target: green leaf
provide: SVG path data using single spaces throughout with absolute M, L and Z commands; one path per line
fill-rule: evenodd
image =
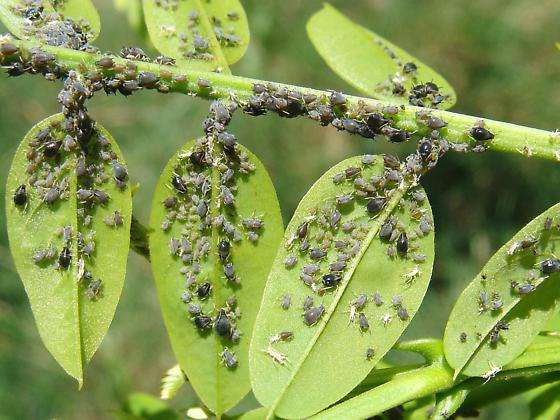
M 169 369 L 168 369 L 165 375 L 162 379 L 161 383 L 160 398 L 163 400 L 168 400 L 173 399 L 179 390 L 186 382 L 186 378 L 179 365 L 176 365 Z
M 442 394 L 437 396 L 436 403 L 429 420 L 444 420 L 449 418 L 454 415 L 464 402 L 470 392 L 470 388 L 464 386 L 460 385 Z
M 347 159 L 329 170 L 316 182 L 300 203 L 286 231 L 284 245 L 280 248 L 268 279 L 251 344 L 250 358 L 253 389 L 259 402 L 281 417 L 308 417 L 343 397 L 359 383 L 394 344 L 408 325 L 421 303 L 430 279 L 434 256 L 433 233 L 417 235 L 419 222 L 431 226 L 431 209 L 421 186 L 410 189 L 404 180 L 400 185 L 390 182 L 377 189 L 369 181 L 383 174 L 385 159 L 381 156 L 366 155 Z M 395 245 L 379 238 L 378 231 L 390 219 L 395 227 L 392 239 L 399 236 L 399 231 L 407 231 L 410 251 L 406 255 L 396 254 Z M 366 212 L 367 199 L 358 197 L 364 190 L 355 189 L 354 185 L 360 185 L 372 195 L 387 196 L 386 205 L 375 217 Z M 305 325 L 303 303 L 309 295 L 312 299 L 315 312 L 323 304 L 324 312 L 315 325 Z M 323 278 L 331 269 L 329 265 L 348 255 L 347 267 L 333 267 L 341 271 L 337 287 L 322 287 L 332 281 L 332 277 Z M 311 276 L 313 282 L 309 287 L 300 278 L 303 267 L 319 264 L 319 270 Z M 293 332 L 293 338 L 288 341 L 278 340 L 277 335 L 284 331 Z M 364 293 L 368 300 L 362 309 L 356 308 L 356 299 Z M 350 194 L 354 197 L 349 204 L 336 206 L 335 201 L 345 201 L 342 196 Z M 369 328 L 360 328 L 360 312 L 367 318 Z M 284 295 L 291 298 L 290 309 L 283 309 Z M 376 291 L 384 302 L 376 304 L 372 296 Z M 310 261 L 320 255 L 320 250 L 326 251 L 326 256 L 317 261 Z M 402 305 L 390 303 L 401 296 Z M 416 262 L 422 256 L 413 254 L 423 254 L 425 262 Z M 395 257 L 388 256 L 389 250 L 394 251 Z M 422 201 L 417 203 L 412 194 Z M 374 353 L 367 356 L 369 349 Z
M 62 367 L 82 385 L 85 365 L 89 362 L 102 340 L 112 320 L 122 289 L 126 271 L 132 203 L 129 188 L 119 189 L 113 179 L 112 159 L 125 168 L 120 150 L 108 132 L 99 125 L 90 140 L 86 160 L 82 161 L 83 153 L 78 145 L 72 146 L 64 140 L 66 133 L 61 130 L 62 114 L 58 114 L 41 121 L 26 135 L 16 153 L 8 176 L 6 202 L 8 236 L 14 261 L 28 295 L 40 335 L 47 348 Z M 76 177 L 76 169 L 80 161 L 93 168 L 93 185 L 90 177 Z M 15 205 L 16 191 L 25 185 L 27 203 Z M 76 197 L 79 189 L 90 191 L 97 190 L 96 196 L 86 199 Z M 70 252 L 71 260 L 67 269 L 63 268 L 65 259 L 61 256 L 66 247 Z M 52 145 L 62 140 L 63 144 L 54 155 Z M 105 161 L 98 158 L 101 152 L 111 158 Z M 109 197 L 106 204 L 101 203 L 104 193 Z M 103 148 L 98 140 L 109 141 Z M 63 228 L 68 228 L 66 234 L 61 233 Z
M 497 370 L 510 362 L 522 353 L 560 308 L 559 274 L 546 275 L 541 272 L 540 263 L 557 253 L 560 233 L 556 227 L 560 214 L 560 204 L 549 209 L 529 223 L 493 256 L 480 273 L 463 292 L 456 303 L 451 314 L 445 331 L 444 346 L 446 358 L 457 374 L 462 373 L 469 376 L 483 376 L 490 377 L 492 370 Z M 554 227 L 546 229 L 551 220 Z
M 144 16 L 142 4 L 142 0 L 113 0 L 116 9 L 124 13 L 126 16 L 130 26 L 137 31 L 143 35 L 145 35 L 146 30 L 144 22 Z
M 147 420 L 177 420 L 181 418 L 179 414 L 176 412 L 163 401 L 151 395 L 143 393 L 132 393 L 128 398 L 124 404 L 121 412 L 117 413 L 117 418 L 124 420 L 140 419 Z
M 537 390 L 531 392 L 532 396 L 529 405 L 531 419 L 538 420 L 557 419 L 560 415 L 560 382 L 556 382 L 556 383 L 544 385 Z
M 225 0 L 208 2 L 204 0 L 187 0 L 179 2 L 173 1 L 143 0 L 145 19 L 149 34 L 156 48 L 161 52 L 176 59 L 178 64 L 193 70 L 210 71 L 218 70 L 229 73 L 228 65 L 237 62 L 244 54 L 248 46 L 250 36 L 246 14 L 239 0 Z M 198 36 L 197 50 L 194 43 Z
M 261 407 L 250 411 L 243 414 L 238 417 L 235 417 L 235 419 L 240 420 L 263 420 L 267 418 L 268 409 L 264 407 Z
M 43 13 L 37 13 L 34 8 L 25 5 L 19 0 L 0 0 L 0 19 L 6 26 L 11 33 L 21 39 L 34 39 L 47 44 L 77 49 L 86 42 L 91 42 L 96 39 L 100 32 L 100 18 L 91 0 L 41 0 L 44 9 Z M 85 39 L 76 30 L 76 28 L 85 34 Z M 66 25 L 63 31 L 59 26 L 64 23 Z M 59 12 L 58 16 L 52 12 Z
M 433 103 L 432 99 L 438 94 L 432 94 L 423 99 L 423 106 L 449 108 L 456 102 L 456 95 L 453 89 L 443 77 L 408 53 L 375 33 L 353 22 L 329 4 L 325 4 L 323 9 L 313 15 L 307 23 L 307 32 L 315 48 L 332 70 L 348 83 L 366 95 L 398 104 L 418 104 L 408 101 L 413 86 L 429 82 L 435 83 L 439 88 L 439 93 L 446 99 L 438 105 L 439 98 Z M 412 63 L 417 67 L 416 71 L 408 71 L 407 63 Z M 399 90 L 398 95 L 392 92 Z
M 161 306 L 175 356 L 194 389 L 207 407 L 219 416 L 235 405 L 250 389 L 248 355 L 249 340 L 267 276 L 283 232 L 281 214 L 273 185 L 265 169 L 253 154 L 239 144 L 239 154 L 247 156 L 249 164 L 254 166 L 254 172 L 242 173 L 242 166 L 229 159 L 218 144 L 210 146 L 201 140 L 189 142 L 172 157 L 162 174 L 154 196 L 151 220 L 153 232 L 150 236 L 151 260 Z M 201 332 L 195 325 L 188 311 L 189 305 L 200 305 L 202 312 L 214 321 L 221 309 L 225 309 L 235 327 L 242 334 L 238 342 L 227 337 L 219 337 L 213 326 Z M 228 163 L 235 175 L 227 184 L 236 199 L 234 205 L 223 205 L 220 178 Z M 236 367 L 228 368 L 222 362 L 221 354 L 226 348 L 236 356 L 238 362 Z M 211 167 L 192 163 L 204 151 L 212 156 L 215 165 Z M 182 194 L 172 184 L 175 175 L 182 176 L 189 193 Z M 218 244 L 225 239 L 230 245 L 229 257 L 225 252 L 224 262 L 218 255 Z M 206 281 L 213 286 L 208 298 L 199 298 L 197 290 Z M 234 273 L 239 282 L 227 280 L 224 274 L 225 264 L 233 263 Z M 252 217 L 254 223 L 261 219 L 264 227 L 248 229 L 242 222 L 248 223 Z M 179 240 L 177 252 L 171 256 L 170 243 Z M 185 290 L 192 296 L 190 303 L 182 303 Z M 178 201 L 167 209 L 162 202 Z M 235 296 L 237 304 L 228 303 L 230 296 Z M 200 231 L 201 221 L 199 214 L 203 217 L 204 228 Z M 189 288 L 186 283 L 188 279 L 195 281 Z M 194 178 L 198 179 L 198 187 L 193 186 Z M 209 209 L 206 216 L 201 206 Z M 218 223 L 222 215 L 226 221 Z M 236 307 L 241 312 L 236 316 Z

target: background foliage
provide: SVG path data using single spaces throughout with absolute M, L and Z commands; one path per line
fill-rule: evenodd
M 560 5 L 554 0 L 531 1 L 479 0 L 442 1 L 374 0 L 351 2 L 340 0 L 330 2 L 358 23 L 370 27 L 442 73 L 457 91 L 458 103 L 452 110 L 547 129 L 558 128 L 560 56 L 553 46 L 559 35 L 550 29 L 560 20 Z M 128 280 L 111 329 L 89 368 L 84 392 L 78 392 L 75 383 L 60 370 L 40 342 L 27 300 L 12 263 L 7 244 L 3 207 L 0 219 L 0 418 L 75 418 L 100 418 L 119 408 L 132 391 L 157 393 L 160 375 L 174 363 L 159 311 L 149 267 L 138 255 L 130 254 Z M 535 216 L 559 200 L 554 180 L 557 170 L 553 162 L 530 161 L 514 156 L 488 153 L 481 156 L 447 156 L 423 181 L 429 195 L 437 227 L 436 260 L 431 288 L 406 337 L 441 336 L 454 300 L 498 247 Z M 179 146 L 197 134 L 208 103 L 176 95 L 167 96 L 145 92 L 130 99 L 97 97 L 89 106 L 93 118 L 101 121 L 120 143 L 133 179 L 143 185 L 134 198 L 140 219 L 147 222 L 151 197 L 161 168 Z M 244 117 L 233 120 L 232 130 L 243 143 L 251 148 L 271 172 L 287 222 L 303 194 L 327 168 L 348 156 L 369 152 L 406 151 L 384 143 L 373 145 L 368 141 L 320 128 L 306 120 L 285 121 L 272 116 L 255 119 Z M 305 36 L 305 21 L 322 6 L 319 0 L 275 2 L 243 0 L 253 35 L 246 57 L 234 67 L 235 73 L 303 85 L 354 92 L 328 69 Z M 60 85 L 26 77 L 9 81 L 0 78 L 0 157 L 8 163 L 20 139 L 35 122 L 59 110 L 55 95 Z M 126 17 L 115 12 L 110 0 L 96 0 L 104 29 L 96 43 L 103 50 L 119 50 L 122 45 L 147 45 L 143 37 L 122 23 Z M 520 398 L 513 403 L 501 404 L 485 415 L 503 419 L 515 412 L 515 418 L 528 417 L 528 409 Z M 184 391 L 174 404 L 181 407 L 193 396 Z M 0 188 L 4 189 L 7 167 L 0 170 Z

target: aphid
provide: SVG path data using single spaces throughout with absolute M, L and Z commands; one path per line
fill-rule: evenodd
M 459 340 L 461 343 L 465 343 L 467 341 L 467 337 L 468 337 L 466 332 L 461 332 L 459 336 Z
M 376 306 L 380 306 L 383 305 L 384 302 L 380 293 L 376 291 L 373 295 L 373 297 L 372 298 Z
M 284 264 L 287 269 L 294 267 L 297 263 L 298 260 L 296 256 L 291 254 L 287 255 L 284 261 Z
M 320 267 L 318 264 L 307 264 L 309 265 L 305 265 L 302 270 L 305 274 L 312 275 L 319 271 Z
M 494 138 L 494 134 L 493 134 L 485 128 L 484 127 L 476 126 L 471 129 L 469 133 L 475 140 L 480 141 L 486 141 L 490 140 Z
M 370 348 L 366 349 L 366 358 L 367 360 L 371 360 L 375 355 L 375 350 L 373 348 Z
M 303 310 L 305 311 L 309 309 L 313 306 L 313 298 L 309 296 L 307 296 L 303 303 Z
M 378 214 L 382 209 L 386 203 L 386 199 L 382 197 L 375 197 L 377 198 L 372 198 L 367 204 L 366 209 L 367 207 L 367 212 L 372 215 Z
M 167 208 L 169 209 L 175 207 L 177 203 L 177 198 L 173 196 L 170 196 L 163 201 L 163 205 Z
M 286 355 L 273 348 L 270 344 L 269 347 L 265 350 L 263 350 L 267 355 L 271 357 L 273 361 L 281 365 L 284 365 L 289 362 L 289 361 Z
M 275 343 L 280 341 L 284 342 L 292 340 L 294 335 L 293 332 L 289 331 L 283 331 L 269 338 L 269 343 Z
M 26 204 L 28 199 L 26 188 L 26 184 L 21 184 L 15 191 L 13 197 L 13 201 L 16 206 L 22 206 Z
M 379 238 L 385 241 L 390 241 L 394 228 L 395 222 L 393 219 L 389 219 L 384 222 L 379 232 Z
M 331 263 L 329 266 L 330 271 L 333 272 L 341 272 L 346 268 L 347 264 L 345 261 L 338 261 Z
M 186 194 L 188 191 L 187 186 L 182 177 L 178 175 L 174 175 L 171 182 L 173 186 L 178 192 L 182 194 Z
M 93 192 L 93 197 L 92 197 L 97 203 L 102 204 L 106 204 L 109 200 L 109 195 L 105 192 L 101 190 L 97 189 L 94 189 Z
M 334 228 L 337 226 L 341 218 L 342 217 L 340 212 L 339 211 L 335 209 L 332 213 L 331 215 L 330 222 L 331 227 Z
M 101 279 L 97 279 L 90 282 L 85 292 L 88 299 L 94 301 L 100 296 L 102 288 L 102 281 Z
M 171 238 L 169 242 L 169 247 L 170 255 L 177 255 L 180 247 L 180 243 L 178 239 L 176 238 Z
M 322 277 L 322 281 L 325 287 L 335 287 L 342 279 L 342 277 L 338 274 L 334 273 L 331 273 L 327 274 Z
M 403 321 L 405 321 L 409 319 L 409 314 L 407 310 L 402 306 L 400 306 L 397 310 L 397 316 Z
M 314 260 L 318 260 L 323 258 L 327 255 L 326 251 L 323 250 L 319 248 L 314 248 L 310 250 L 309 254 L 310 258 Z
M 200 78 L 198 78 L 197 81 L 197 86 L 201 89 L 207 89 L 211 88 L 212 85 L 210 81 L 206 79 Z
M 340 173 L 336 173 L 338 174 L 333 175 L 332 179 L 333 183 L 338 184 L 344 180 L 345 176 L 346 175 L 342 172 Z
M 0 53 L 4 56 L 9 56 L 14 54 L 18 52 L 19 50 L 17 46 L 11 43 L 4 43 L 0 44 Z
M 67 270 L 70 265 L 72 257 L 70 249 L 68 247 L 64 247 L 59 256 L 58 261 L 59 265 L 61 268 Z
M 345 205 L 351 202 L 353 199 L 354 198 L 352 194 L 342 194 L 344 195 L 340 195 L 335 198 L 336 204 L 340 206 Z
M 233 281 L 235 281 L 236 280 L 234 272 L 234 267 L 232 263 L 230 262 L 226 264 L 225 263 L 223 270 L 224 274 L 228 280 Z
M 375 156 L 367 154 L 368 155 L 363 155 L 361 161 L 363 165 L 370 165 L 374 163 L 375 161 Z
M 196 327 L 200 330 L 207 330 L 211 328 L 212 326 L 212 319 L 208 316 L 202 314 L 198 314 L 200 315 L 195 316 L 194 321 Z
M 392 317 L 388 312 L 380 317 L 380 319 L 382 323 L 385 327 L 392 321 Z
M 287 310 L 290 308 L 291 304 L 291 296 L 287 294 L 282 297 L 281 304 L 282 309 Z
M 60 190 L 57 186 L 53 186 L 55 187 L 50 188 L 48 192 L 44 195 L 43 201 L 48 204 L 51 204 L 58 200 L 60 196 Z
M 479 312 L 483 312 L 486 311 L 489 307 L 489 300 L 488 295 L 485 291 L 481 291 L 479 294 L 478 298 Z
M 198 315 L 201 313 L 201 309 L 200 305 L 192 303 L 188 305 L 187 310 L 191 315 Z
M 407 232 L 402 232 L 399 236 L 397 240 L 396 247 L 398 253 L 402 255 L 407 253 L 409 248 L 408 239 L 406 233 Z
M 419 227 L 421 232 L 425 235 L 429 234 L 432 228 L 431 224 L 428 219 L 424 218 L 420 221 Z
M 305 240 L 303 240 L 299 247 L 299 250 L 302 252 L 304 252 L 308 250 L 310 245 L 306 238 Z
M 544 223 L 544 229 L 547 230 L 551 230 L 553 222 L 553 219 L 549 217 L 547 217 Z
M 529 283 L 526 284 L 522 285 L 521 285 L 517 287 L 517 290 L 519 294 L 524 295 L 528 294 L 532 292 L 536 289 L 535 286 Z
M 215 319 L 214 326 L 215 330 L 218 335 L 223 337 L 225 336 L 229 336 L 231 332 L 231 325 L 228 317 L 224 309 L 221 309 Z
M 112 58 L 110 57 L 103 57 L 102 59 L 98 60 L 95 64 L 100 67 L 106 70 L 111 69 L 113 68 L 115 64 Z
M 223 364 L 229 369 L 234 369 L 238 364 L 238 360 L 234 352 L 230 351 L 227 347 L 220 353 L 220 357 Z
M 421 253 L 413 253 L 411 257 L 414 262 L 419 262 L 417 263 L 425 262 L 426 260 L 426 255 Z
M 340 106 L 345 104 L 346 103 L 346 99 L 344 95 L 343 94 L 339 92 L 333 91 L 329 99 L 331 105 L 336 106 Z
M 560 272 L 560 259 L 552 258 L 540 262 L 540 266 L 541 272 L 545 275 L 549 275 L 558 272 Z
M 421 271 L 418 266 L 414 266 L 412 270 L 407 273 L 403 274 L 403 276 L 405 279 L 407 284 L 411 284 L 415 278 L 419 275 L 420 275 Z
M 321 305 L 317 307 L 312 307 L 306 310 L 304 314 L 304 323 L 309 326 L 315 325 L 324 313 L 324 307 L 321 303 Z
M 232 329 L 230 336 L 230 340 L 235 343 L 239 341 L 241 337 L 242 333 L 237 329 Z
M 361 172 L 361 168 L 355 167 L 349 167 L 344 170 L 344 175 L 346 179 L 352 179 L 358 176 Z
M 443 121 L 443 120 L 437 117 L 432 116 L 430 117 L 429 117 L 426 124 L 429 128 L 433 130 L 437 130 L 447 126 L 447 122 Z
M 529 248 L 533 246 L 538 242 L 538 238 L 537 238 L 533 236 L 528 236 L 522 240 L 514 242 L 508 249 L 507 254 L 509 255 L 513 255 L 518 252 L 525 249 Z
M 502 308 L 503 306 L 503 302 L 499 294 L 497 293 L 493 293 L 492 298 L 491 305 L 490 303 L 490 308 L 492 311 L 496 311 Z
M 430 155 L 432 151 L 432 143 L 429 141 L 424 141 L 419 144 L 418 148 L 418 152 L 422 159 L 426 160 Z
M 119 163 L 115 161 L 114 163 L 113 161 L 113 171 L 115 179 L 122 181 L 126 180 L 128 176 L 128 173 L 125 167 Z
M 224 239 L 218 243 L 218 253 L 221 260 L 224 261 L 229 257 L 230 249 L 231 247 L 230 242 Z
M 188 291 L 184 291 L 181 296 L 181 301 L 186 304 L 187 303 L 188 303 L 192 300 L 192 296 L 191 292 Z
M 481 377 L 485 379 L 484 385 L 486 383 L 497 375 L 502 369 L 501 367 L 492 365 L 491 361 L 489 364 L 490 370 L 485 373 Z
M 364 331 L 368 330 L 369 328 L 369 324 L 366 316 L 364 313 L 360 313 L 359 316 L 359 325 L 361 330 Z
M 205 282 L 198 286 L 197 290 L 197 294 L 200 299 L 202 299 L 206 298 L 210 294 L 212 287 L 211 283 L 207 282 Z

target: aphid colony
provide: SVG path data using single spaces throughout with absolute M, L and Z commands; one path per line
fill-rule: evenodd
M 106 206 L 111 198 L 105 190 L 106 183 L 113 182 L 120 190 L 127 187 L 128 172 L 111 147 L 110 142 L 97 129 L 87 113 L 84 102 L 93 95 L 87 82 L 76 73 L 72 71 L 65 80 L 64 87 L 57 97 L 62 106 L 63 117 L 50 120 L 50 124 L 40 129 L 29 143 L 26 155 L 28 163 L 26 170 L 27 181 L 15 189 L 13 197 L 13 204 L 22 211 L 30 214 L 42 208 L 55 208 L 59 202 L 69 200 L 72 189 L 71 178 L 76 177 L 77 184 L 74 194 L 76 194 L 78 230 L 74 232 L 71 226 L 62 226 L 53 233 L 53 238 L 44 248 L 36 250 L 32 257 L 35 264 L 46 269 L 50 267 L 63 271 L 69 270 L 73 262 L 75 264 L 78 282 L 82 285 L 81 289 L 90 300 L 95 300 L 102 295 L 102 280 L 94 278 L 88 269 L 89 259 L 94 257 L 96 248 L 95 231 L 91 228 L 96 206 Z M 116 229 L 124 224 L 123 217 L 118 209 L 104 218 L 104 224 Z M 63 243 L 57 246 L 54 242 Z
M 299 281 L 308 290 L 308 294 L 301 304 L 293 305 L 291 294 L 285 294 L 279 297 L 279 307 L 283 310 L 302 310 L 302 322 L 310 328 L 319 323 L 329 305 L 330 297 L 341 287 L 345 287 L 348 280 L 345 276 L 362 256 L 362 248 L 375 220 L 384 210 L 392 195 L 405 179 L 409 181 L 416 179 L 418 175 L 395 157 L 364 155 L 357 166 L 349 166 L 331 176 L 335 188 L 333 197 L 324 200 L 322 204 L 312 208 L 291 231 L 286 232 L 284 267 L 294 281 Z M 420 266 L 427 258 L 418 248 L 417 240 L 431 233 L 432 222 L 422 205 L 426 200 L 425 193 L 413 187 L 397 204 L 397 208 L 406 210 L 412 223 L 399 220 L 398 211 L 393 211 L 380 228 L 377 240 L 387 245 L 389 258 L 408 259 L 416 264 L 411 272 L 403 274 L 405 281 L 398 286 L 404 288 L 413 283 L 416 276 L 420 274 Z M 349 324 L 363 333 L 367 332 L 374 321 L 386 326 L 395 318 L 405 322 L 409 320 L 410 316 L 402 295 L 383 296 L 378 291 L 372 294 L 363 291 L 348 302 Z M 278 341 L 273 335 L 265 352 L 278 364 L 280 352 L 271 346 Z M 371 313 L 373 308 L 382 315 L 375 319 L 368 319 L 366 312 Z M 370 347 L 367 358 L 372 360 L 374 352 Z M 366 310 L 368 305 L 372 305 L 372 310 Z
M 212 51 L 212 44 L 214 40 L 203 35 L 205 29 L 199 12 L 193 9 L 188 12 L 184 28 L 189 31 L 183 31 L 183 24 L 179 29 L 174 25 L 162 25 L 160 28 L 160 33 L 167 38 L 176 40 L 179 50 L 184 58 L 208 61 L 212 61 L 216 58 Z M 220 17 L 213 15 L 209 17 L 212 27 L 213 35 L 222 48 L 234 47 L 240 44 L 241 40 L 235 33 L 235 22 L 239 20 L 239 15 L 236 11 L 231 11 Z M 155 5 L 163 9 L 176 13 L 181 3 L 177 0 L 153 0 Z
M 232 344 L 237 343 L 242 336 L 236 324 L 241 312 L 233 293 L 222 306 L 214 307 L 220 303 L 213 296 L 213 288 L 217 283 L 233 291 L 242 284 L 242 279 L 236 271 L 232 258 L 236 244 L 244 240 L 257 242 L 264 227 L 264 221 L 257 215 L 241 215 L 237 213 L 235 200 L 238 176 L 251 174 L 255 169 L 255 165 L 251 163 L 245 151 L 238 146 L 234 135 L 227 132 L 226 128 L 236 107 L 233 103 L 227 104 L 216 101 L 211 104 L 208 118 L 203 123 L 205 136 L 197 141 L 193 147 L 179 154 L 168 183 L 169 195 L 162 203 L 166 213 L 160 229 L 169 233 L 169 252 L 172 257 L 182 262 L 179 274 L 185 279 L 185 288 L 178 296 L 186 306 L 186 313 L 200 333 L 213 333 Z M 220 354 L 226 367 L 233 368 L 236 364 L 234 354 L 227 348 Z M 208 279 L 208 271 L 213 272 L 214 260 L 221 266 L 221 272 Z
M 450 97 L 449 95 L 442 92 L 436 84 L 430 81 L 422 84 L 418 79 L 418 66 L 413 62 L 406 62 L 391 48 L 379 38 L 375 38 L 374 42 L 378 44 L 400 69 L 400 70 L 389 76 L 388 79 L 376 86 L 375 90 L 388 96 L 392 95 L 396 96 L 405 97 L 408 95 L 408 101 L 411 105 L 423 107 L 436 108 Z
M 493 273 L 482 273 L 481 278 L 481 288 L 476 298 L 476 305 L 480 314 L 489 313 L 497 317 L 498 321 L 488 334 L 488 345 L 495 347 L 501 342 L 506 342 L 503 332 L 509 330 L 509 324 L 499 317 L 504 314 L 504 307 L 509 307 L 515 301 L 521 299 L 535 291 L 539 285 L 553 275 L 560 272 L 560 259 L 552 255 L 544 259 L 544 255 L 550 254 L 543 249 L 551 240 L 556 240 L 560 234 L 560 220 L 555 224 L 553 218 L 547 217 L 544 222 L 542 228 L 512 243 L 506 251 L 506 266 L 516 266 L 516 273 L 522 269 L 526 274 L 516 274 L 513 280 L 500 271 Z M 537 262 L 533 267 L 527 268 L 520 261 L 532 256 Z M 461 332 L 459 338 L 460 343 L 466 343 L 469 339 L 467 332 Z M 484 337 L 482 333 L 477 331 L 475 335 L 477 340 L 481 341 Z M 496 289 L 502 289 L 502 294 Z
M 45 10 L 41 0 L 18 0 L 15 2 L 10 2 L 9 8 L 11 12 L 23 19 L 23 31 L 30 37 L 36 38 L 49 45 L 64 47 L 78 50 L 91 51 L 98 51 L 87 44 L 91 38 L 91 29 L 89 23 L 85 20 L 76 21 L 57 12 L 53 11 Z

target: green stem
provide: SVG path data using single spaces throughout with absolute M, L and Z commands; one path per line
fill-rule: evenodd
M 253 95 L 253 85 L 257 83 L 266 84 L 271 82 L 226 74 L 190 70 L 182 67 L 166 66 L 138 61 L 133 61 L 139 71 L 145 71 L 155 73 L 168 84 L 170 91 L 212 99 L 227 99 L 234 98 L 243 102 Z M 525 127 L 508 123 L 484 119 L 486 128 L 495 134 L 495 138 L 490 143 L 490 149 L 501 152 L 520 153 L 528 157 L 536 157 L 560 161 L 560 137 L 559 133 Z M 81 71 L 99 70 L 95 63 L 102 55 L 57 47 L 42 45 L 41 49 L 55 56 L 58 65 L 68 70 L 73 69 Z M 449 124 L 442 132 L 447 140 L 453 143 L 467 143 L 472 141 L 467 132 L 482 118 L 438 110 L 429 110 L 432 114 L 441 118 Z M 401 109 L 395 119 L 395 127 L 414 133 L 424 133 L 427 127 L 417 121 L 416 112 L 428 109 L 411 106 L 406 106 Z M 354 96 L 346 96 L 349 104 L 356 106 L 360 103 L 378 107 L 390 105 L 386 102 L 373 99 Z M 330 95 L 330 92 L 287 84 L 275 83 L 275 85 L 291 90 L 321 96 Z M 31 48 L 38 46 L 33 41 L 14 41 L 20 49 L 20 56 L 29 57 Z M 212 89 L 200 88 L 197 84 L 198 78 L 208 80 L 212 84 Z M 185 75 L 189 81 L 174 81 L 172 76 Z M 124 64 L 131 61 L 114 57 L 114 62 Z

